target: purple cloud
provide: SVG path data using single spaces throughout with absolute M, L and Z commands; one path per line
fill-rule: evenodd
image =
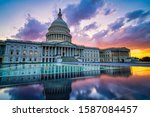
M 105 10 L 104 8 L 103 14 L 105 15 L 109 15 L 116 11 L 115 9 L 106 8 Z
M 108 31 L 109 30 L 103 30 L 99 32 L 95 34 L 94 34 L 92 38 L 98 40 L 102 38 L 106 35 L 107 35 Z
M 126 28 L 124 32 L 127 34 L 124 38 L 131 38 L 129 39 L 139 40 L 144 42 L 145 41 L 149 41 L 150 43 L 150 22 L 147 22 L 140 24 L 136 26 L 130 26 Z
M 40 100 L 38 99 L 43 100 L 44 99 L 43 92 L 43 87 L 41 85 L 35 84 L 34 85 L 20 86 L 21 87 L 11 88 L 12 89 L 5 91 L 8 92 L 11 97 L 12 100 Z
M 109 47 L 113 45 L 113 47 L 119 47 L 123 46 L 128 47 L 132 49 L 137 49 L 137 47 L 141 49 L 144 48 L 144 49 L 149 48 L 150 38 L 150 26 L 149 28 L 150 22 L 144 22 L 146 23 L 142 23 L 135 26 L 129 26 L 125 28 L 120 29 L 122 30 L 117 30 L 110 35 L 109 35 L 105 38 L 100 38 L 101 35 L 96 37 L 100 37 L 96 39 L 99 39 L 95 41 L 97 41 L 97 46 L 100 47 Z
M 79 24 L 80 21 L 84 19 L 89 19 L 95 15 L 98 8 L 102 7 L 104 4 L 103 0 L 88 0 L 84 1 L 86 0 L 81 0 L 79 4 L 75 5 L 71 4 L 73 5 L 68 5 L 68 7 L 64 9 L 64 12 L 68 21 L 68 22 L 70 25 L 74 25 Z
M 130 26 L 124 29 L 122 32 L 118 33 L 119 34 L 118 37 L 117 37 L 118 39 L 113 43 L 121 43 L 119 44 L 123 43 L 125 47 L 126 46 L 130 46 L 132 48 L 142 48 L 146 49 L 144 48 L 149 48 L 150 38 L 150 22 L 146 22 L 135 26 Z M 119 35 L 120 35 L 122 36 L 119 37 Z
M 114 31 L 118 30 L 119 29 L 124 25 L 124 20 L 126 19 L 122 18 L 117 19 L 114 23 L 113 23 L 109 25 L 109 28 Z
M 127 20 L 128 22 L 134 20 L 138 18 L 143 18 L 141 19 L 145 18 L 150 15 L 150 9 L 149 11 L 139 10 L 135 10 L 137 11 L 130 12 L 126 14 L 126 18 L 129 20 Z
M 44 23 L 44 24 L 38 21 L 37 19 L 33 18 L 29 15 L 28 14 L 27 21 L 24 25 L 24 26 L 19 29 L 17 34 L 12 36 L 14 38 L 18 38 L 24 40 L 41 40 L 41 41 L 45 39 L 45 35 L 47 31 L 49 25 L 48 24 L 50 23 Z
M 93 29 L 96 29 L 97 27 L 97 26 L 96 22 L 94 22 L 84 27 L 83 30 L 85 31 Z

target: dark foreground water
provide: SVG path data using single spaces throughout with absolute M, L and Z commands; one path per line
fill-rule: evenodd
M 63 100 L 61 99 L 85 100 L 83 99 L 90 100 L 107 100 L 114 99 L 112 100 L 121 99 L 129 99 L 133 100 L 137 99 L 144 100 L 150 100 L 150 67 L 132 67 L 103 66 L 87 64 L 80 65 L 60 64 L 21 64 L 17 65 L 0 65 L 0 99 L 27 100 L 49 100 L 54 99 L 54 100 L 58 99 Z

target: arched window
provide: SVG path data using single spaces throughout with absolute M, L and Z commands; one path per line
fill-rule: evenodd
M 12 56 L 14 54 L 14 50 L 11 50 L 10 53 Z
M 23 55 L 26 55 L 26 50 L 23 50 Z

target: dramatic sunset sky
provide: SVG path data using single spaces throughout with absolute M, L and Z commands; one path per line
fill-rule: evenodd
M 140 58 L 144 56 L 150 56 L 150 0 L 0 0 L 0 40 L 11 39 L 29 40 L 36 41 L 45 41 L 45 35 L 47 32 L 48 27 L 49 27 L 53 20 L 57 18 L 58 9 L 61 8 L 63 13 L 63 19 L 67 22 L 69 27 L 71 31 L 73 43 L 88 46 L 101 48 L 118 47 L 126 47 L 131 49 L 131 55 Z

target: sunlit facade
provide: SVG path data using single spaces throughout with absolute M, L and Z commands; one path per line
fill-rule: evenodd
M 103 62 L 130 62 L 130 50 L 127 48 L 123 47 L 121 48 L 110 48 L 101 50 L 100 55 L 100 61 Z

